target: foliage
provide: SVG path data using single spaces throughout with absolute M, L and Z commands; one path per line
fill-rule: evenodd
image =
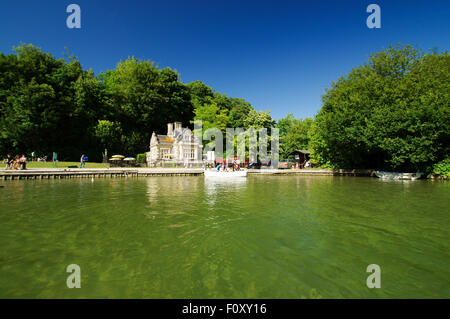
M 242 99 L 229 97 L 214 91 L 199 81 L 196 81 L 188 84 L 192 95 L 192 103 L 194 107 L 194 120 L 201 120 L 203 125 L 203 131 L 210 128 L 219 128 L 224 135 L 227 128 L 248 128 L 252 121 L 269 121 L 270 115 L 266 114 L 262 115 L 254 110 L 250 103 Z M 262 123 L 264 126 L 266 123 Z
M 166 122 L 180 121 L 188 124 L 193 116 L 193 109 L 190 99 L 190 91 L 184 84 L 180 82 L 178 73 L 168 68 L 158 69 L 151 61 L 139 61 L 133 57 L 119 63 L 115 69 L 99 75 L 106 90 L 106 103 L 112 115 L 106 119 L 112 122 L 120 123 L 122 152 L 130 154 L 136 153 L 147 149 L 152 131 L 160 132 L 166 129 Z
M 122 134 L 122 130 L 119 123 L 106 120 L 99 120 L 97 124 L 94 128 L 94 134 L 103 149 L 118 150 L 120 149 L 120 141 Z
M 310 118 L 307 118 L 303 120 L 295 118 L 293 114 L 289 114 L 284 118 L 280 119 L 277 123 L 277 127 L 279 128 L 280 132 L 280 154 L 281 158 L 287 158 L 292 151 L 301 149 L 308 150 L 310 149 L 310 141 L 312 133 L 312 127 L 314 120 Z
M 196 81 L 188 84 L 192 94 L 192 103 L 194 107 L 194 120 L 190 122 L 202 120 L 202 135 L 207 129 L 216 128 L 220 130 L 224 139 L 224 154 L 226 157 L 226 149 L 225 142 L 231 138 L 227 134 L 226 128 L 239 128 L 246 130 L 251 127 L 258 129 L 261 128 L 269 128 L 273 127 L 275 122 L 270 115 L 270 111 L 264 112 L 258 112 L 246 101 L 242 99 L 229 97 L 225 95 L 215 92 L 200 81 Z M 211 137 L 211 141 L 204 141 L 204 144 L 214 145 L 215 141 L 215 137 Z M 234 136 L 234 140 L 235 154 L 237 154 L 237 136 Z M 248 157 L 248 142 L 246 148 L 246 153 Z M 267 140 L 270 141 L 270 135 Z
M 375 168 L 408 171 L 422 170 L 449 155 L 450 105 L 450 55 L 446 52 L 439 54 L 435 52 L 425 54 L 409 46 L 397 46 L 370 56 L 369 63 L 352 70 L 348 76 L 340 78 L 323 97 L 323 106 L 316 118 L 315 131 L 312 141 L 315 155 L 324 162 L 330 162 L 334 167 Z
M 243 119 L 244 128 L 250 128 L 248 127 L 259 128 L 265 128 L 269 129 L 275 125 L 275 122 L 270 115 L 270 111 L 263 112 L 263 111 L 259 112 L 253 109 L 251 109 L 247 116 Z
M 137 154 L 136 158 L 136 162 L 139 163 L 145 164 L 146 162 L 146 153 L 139 153 L 141 154 Z
M 206 103 L 209 98 L 213 98 L 214 97 L 214 93 L 213 89 L 209 87 L 200 81 L 197 80 L 186 85 L 190 92 L 192 98 L 194 98 L 198 100 L 198 104 L 202 105 Z
M 202 105 L 199 100 L 195 99 L 193 102 L 195 110 L 194 113 L 195 115 L 194 120 L 201 120 L 204 131 L 211 128 L 218 128 L 224 133 L 226 129 L 229 125 L 230 120 L 228 115 L 229 113 L 227 109 L 221 109 L 213 98 L 207 98 Z
M 37 151 L 49 153 L 53 151 L 74 155 L 73 149 L 79 147 L 85 142 L 83 134 L 88 128 L 87 114 L 78 111 L 75 98 L 77 88 L 73 85 L 83 74 L 80 64 L 75 60 L 66 61 L 62 59 L 55 59 L 50 55 L 31 45 L 22 45 L 14 49 L 16 53 L 6 56 L 0 53 L 0 152 L 4 153 L 17 151 L 26 152 Z
M 147 151 L 152 132 L 165 132 L 167 122 L 179 121 L 188 126 L 195 117 L 203 119 L 205 127 L 218 127 L 224 130 L 228 127 L 242 126 L 252 106 L 242 99 L 231 98 L 221 94 L 199 81 L 186 84 L 182 83 L 177 72 L 168 68 L 160 69 L 152 61 L 141 61 L 132 57 L 118 63 L 115 69 L 107 71 L 97 76 L 90 70 L 84 71 L 75 57 L 66 55 L 66 59 L 58 59 L 34 46 L 23 44 L 15 48 L 15 54 L 5 55 L 0 53 L 0 154 L 13 153 L 30 153 L 34 151 L 41 155 L 50 154 L 55 150 L 61 159 L 77 159 L 82 153 L 88 154 L 92 160 L 102 160 L 102 152 L 107 149 L 114 153 L 135 154 Z
M 113 153 L 138 154 L 147 151 L 152 132 L 165 132 L 167 122 L 181 121 L 185 125 L 192 124 L 194 120 L 203 120 L 203 129 L 219 128 L 226 137 L 226 128 L 280 128 L 280 151 L 283 158 L 296 149 L 307 149 L 311 151 L 311 159 L 315 166 L 339 168 L 372 168 L 408 171 L 431 171 L 440 176 L 448 176 L 448 168 L 450 117 L 450 57 L 448 52 L 426 54 L 409 46 L 392 47 L 371 56 L 368 63 L 357 68 L 331 85 L 323 97 L 323 105 L 315 119 L 297 119 L 291 113 L 275 123 L 269 112 L 257 112 L 248 101 L 221 94 L 200 81 L 183 84 L 177 72 L 168 68 L 161 69 L 152 62 L 138 60 L 132 57 L 118 63 L 116 68 L 96 76 L 92 70 L 84 70 L 74 56 L 66 55 L 66 59 L 58 59 L 32 45 L 22 44 L 14 49 L 15 53 L 7 55 L 0 53 L 0 154 L 29 154 L 34 151 L 40 156 L 57 152 L 61 160 L 78 159 L 81 154 L 86 154 L 94 161 L 100 161 L 105 148 Z
M 444 179 L 450 179 L 450 158 L 448 158 L 444 160 L 432 166 L 432 175 L 439 178 Z

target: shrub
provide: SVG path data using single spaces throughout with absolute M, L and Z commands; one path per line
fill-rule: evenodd
M 141 163 L 145 164 L 146 162 L 146 154 L 144 153 L 140 153 L 142 154 L 137 154 L 136 159 L 137 163 Z
M 450 158 L 448 158 L 444 160 L 434 165 L 433 164 L 432 175 L 434 176 L 443 179 L 450 179 Z

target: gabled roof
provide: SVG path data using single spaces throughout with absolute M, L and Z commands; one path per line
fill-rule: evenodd
M 175 140 L 170 138 L 166 135 L 156 135 L 156 139 L 158 144 L 171 144 L 169 145 L 173 144 L 174 141 Z
M 175 134 L 174 139 L 178 141 L 178 142 L 182 141 L 184 136 L 187 135 L 193 138 L 194 143 L 196 140 L 195 136 L 192 131 L 188 128 L 183 128 L 180 130 L 176 130 L 174 134 Z
M 164 135 L 156 134 L 153 132 L 150 143 L 151 145 L 160 144 L 168 146 L 172 146 L 175 143 L 186 143 L 183 139 L 184 136 L 188 136 L 193 137 L 191 141 L 195 143 L 199 143 L 198 139 L 189 128 L 179 128 L 173 131 L 173 136 L 171 137 L 167 136 L 169 135 Z
M 292 151 L 289 155 L 292 155 L 300 153 L 307 155 L 311 154 L 310 153 L 310 151 L 306 150 L 296 150 Z

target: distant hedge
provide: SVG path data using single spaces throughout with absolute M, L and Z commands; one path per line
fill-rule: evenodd
M 137 154 L 136 159 L 137 163 L 141 163 L 145 164 L 146 162 L 146 154 L 144 153 L 140 153 L 142 154 Z

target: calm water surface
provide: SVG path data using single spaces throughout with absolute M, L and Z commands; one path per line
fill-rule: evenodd
M 0 189 L 0 298 L 8 298 L 337 298 L 450 298 L 450 236 L 449 231 L 450 183 L 425 181 L 407 182 L 384 182 L 377 179 L 345 177 L 327 177 L 259 176 L 237 181 L 209 181 L 201 177 L 167 177 L 89 180 L 11 181 L 0 182 L 5 187 Z M 66 284 L 66 266 L 77 263 L 81 268 L 81 289 L 67 289 Z M 381 289 L 368 289 L 366 285 L 366 266 L 377 263 L 381 268 Z

